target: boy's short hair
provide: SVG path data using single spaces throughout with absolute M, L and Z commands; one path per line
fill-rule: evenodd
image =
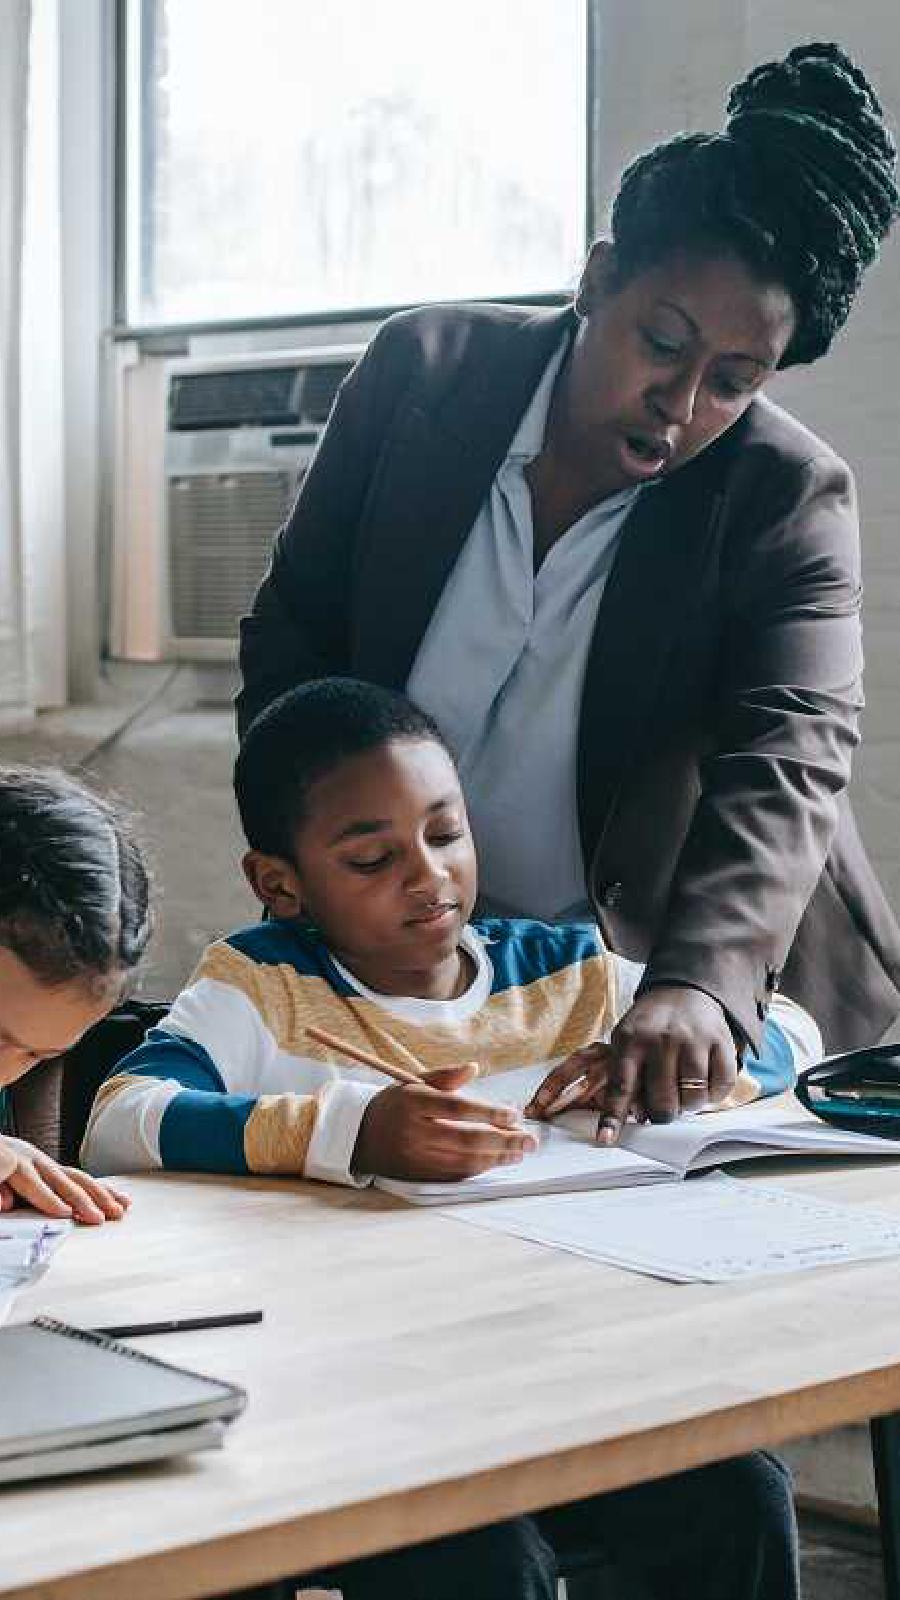
M 246 733 L 234 767 L 234 789 L 242 825 L 249 847 L 291 859 L 295 832 L 305 819 L 309 788 L 342 761 L 400 738 L 435 740 L 450 754 L 447 744 L 432 718 L 401 694 L 378 685 L 350 678 L 331 677 L 310 681 L 283 694 L 254 719 Z

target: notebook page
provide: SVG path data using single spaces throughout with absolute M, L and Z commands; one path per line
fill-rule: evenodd
M 603 1148 L 556 1125 L 530 1123 L 540 1140 L 539 1148 L 515 1165 L 492 1168 L 480 1175 L 455 1183 L 419 1183 L 380 1178 L 374 1180 L 378 1188 L 417 1204 L 444 1204 L 539 1193 L 553 1193 L 671 1181 L 675 1175 L 658 1161 L 617 1147 Z
M 900 1142 L 832 1128 L 797 1105 L 786 1107 L 783 1102 L 773 1106 L 757 1105 L 728 1112 L 688 1115 L 668 1124 L 626 1126 L 620 1146 L 662 1161 L 680 1175 L 727 1161 L 785 1153 L 900 1158 Z
M 459 1221 L 508 1234 L 604 1263 L 678 1282 L 720 1282 L 863 1260 L 900 1256 L 900 1215 L 860 1205 L 837 1204 L 716 1173 L 686 1184 L 637 1192 L 558 1195 L 455 1208 L 447 1214 Z

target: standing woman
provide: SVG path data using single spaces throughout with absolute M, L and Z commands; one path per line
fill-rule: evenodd
M 861 703 L 859 537 L 851 472 L 828 446 L 761 394 L 774 371 L 824 356 L 898 210 L 894 144 L 871 85 L 837 45 L 810 44 L 753 71 L 731 91 L 721 133 L 679 136 L 644 155 L 623 174 L 608 238 L 592 246 L 573 307 L 557 312 L 500 306 L 433 306 L 389 319 L 344 387 L 242 634 L 241 725 L 290 684 L 325 673 L 347 673 L 404 688 L 434 716 L 460 759 L 489 909 L 550 919 L 595 915 L 611 947 L 649 965 L 640 993 L 613 1036 L 614 1064 L 598 1097 L 608 1140 L 636 1100 L 660 1119 L 731 1088 L 744 1048 L 757 1045 L 770 996 L 779 983 L 819 1019 L 830 1051 L 873 1041 L 900 1010 L 900 934 L 859 843 L 846 795 Z

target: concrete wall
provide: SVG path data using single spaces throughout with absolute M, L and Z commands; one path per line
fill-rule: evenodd
M 859 490 L 863 535 L 868 708 L 853 781 L 856 811 L 867 845 L 894 908 L 900 913 L 900 381 L 900 227 L 867 279 L 847 327 L 823 364 L 788 373 L 774 382 L 770 393 L 824 437 L 853 465 Z M 721 123 L 725 88 L 751 66 L 808 39 L 838 40 L 870 76 L 896 126 L 900 118 L 900 11 L 896 0 L 858 0 L 853 8 L 837 0 L 669 0 L 592 0 L 595 42 L 596 113 L 595 215 L 602 218 L 624 163 L 647 146 L 681 129 L 714 129 Z

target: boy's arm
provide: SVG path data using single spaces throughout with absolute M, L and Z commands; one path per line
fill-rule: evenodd
M 152 1029 L 143 1044 L 122 1061 L 100 1087 L 87 1126 L 80 1157 L 90 1172 L 101 1173 L 158 1169 L 296 1175 L 355 1185 L 361 1182 L 349 1168 L 365 1108 L 384 1085 L 337 1073 L 324 1064 L 283 1053 L 248 994 L 205 976 L 203 963 L 193 983 L 181 994 L 161 1027 Z

